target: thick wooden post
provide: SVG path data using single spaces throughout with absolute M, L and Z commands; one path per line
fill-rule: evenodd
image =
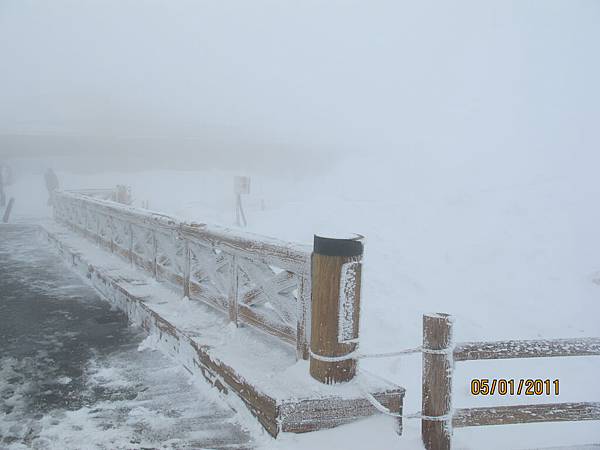
M 328 238 L 315 235 L 312 261 L 311 345 L 310 368 L 311 376 L 322 383 L 331 384 L 349 381 L 356 375 L 357 360 L 352 355 L 358 345 L 361 274 L 361 263 L 363 248 L 360 236 L 347 239 Z
M 451 446 L 452 422 L 451 395 L 452 385 L 453 363 L 452 353 L 453 349 L 452 326 L 452 318 L 446 314 L 439 313 L 423 315 L 422 378 L 422 439 L 426 450 L 449 450 Z

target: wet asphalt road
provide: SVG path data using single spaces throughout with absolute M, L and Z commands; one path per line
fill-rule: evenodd
M 38 448 L 42 449 L 99 448 L 251 448 L 251 436 L 234 420 L 234 412 L 226 406 L 209 389 L 190 382 L 189 376 L 171 360 L 150 349 L 138 348 L 146 336 L 138 329 L 129 327 L 125 315 L 113 309 L 38 238 L 36 228 L 1 225 L 0 230 L 0 449 Z

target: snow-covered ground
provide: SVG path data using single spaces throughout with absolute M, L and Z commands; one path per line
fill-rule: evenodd
M 479 340 L 600 336 L 600 240 L 597 236 L 600 214 L 595 205 L 600 194 L 600 186 L 591 168 L 569 165 L 556 169 L 540 163 L 537 170 L 482 170 L 474 164 L 471 171 L 461 168 L 459 178 L 439 165 L 412 167 L 395 157 L 382 164 L 375 158 L 350 157 L 323 174 L 292 179 L 257 173 L 252 175 L 251 194 L 244 198 L 249 231 L 310 244 L 313 233 L 357 232 L 366 236 L 361 319 L 361 351 L 365 353 L 391 351 L 419 345 L 421 337 L 421 314 L 435 310 L 454 314 L 456 341 Z M 589 401 L 600 400 L 600 359 L 592 357 L 459 363 L 455 372 L 455 407 L 542 402 Z M 233 171 L 145 171 L 133 173 L 110 173 L 88 174 L 59 173 L 64 188 L 108 187 L 121 183 L 131 185 L 136 205 L 148 201 L 152 209 L 195 221 L 234 225 Z M 600 443 L 600 423 L 586 422 L 461 429 L 454 432 L 455 443 L 466 448 L 530 448 L 555 445 Z M 547 398 L 472 397 L 468 392 L 470 378 L 560 378 L 561 395 Z M 415 412 L 420 408 L 420 357 L 364 360 L 362 366 L 407 387 L 406 412 Z M 34 176 L 22 176 L 10 190 L 16 199 L 15 215 L 26 217 L 48 209 L 26 191 L 43 191 L 40 172 Z M 352 436 L 366 433 L 393 432 L 389 419 L 380 418 L 322 433 L 322 437 L 348 438 L 348 448 L 363 448 Z M 273 444 L 276 448 L 304 448 L 322 440 L 314 436 L 287 436 Z M 397 441 L 400 448 L 418 445 L 419 421 L 407 420 L 405 436 Z M 22 160 L 15 167 L 25 167 Z
M 237 413 L 226 404 L 215 389 L 190 374 L 179 363 L 157 351 L 153 337 L 147 337 L 143 330 L 130 327 L 126 315 L 115 309 L 69 267 L 38 234 L 37 229 L 10 229 L 0 224 L 0 390 L 0 450 L 134 450 L 142 448 L 181 449 L 199 448 L 240 449 L 254 448 L 257 440 L 266 439 L 248 412 Z

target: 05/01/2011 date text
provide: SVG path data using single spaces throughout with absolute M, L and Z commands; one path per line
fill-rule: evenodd
M 518 380 L 512 379 L 475 379 L 471 380 L 470 393 L 475 396 L 482 395 L 507 395 L 516 396 L 525 395 L 529 396 L 554 395 L 559 395 L 559 380 L 541 379 L 522 379 Z

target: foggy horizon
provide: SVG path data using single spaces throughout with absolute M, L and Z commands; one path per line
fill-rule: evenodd
M 294 3 L 289 1 L 219 2 L 52 1 L 48 2 L 2 0 L 0 7 L 0 52 L 4 66 L 0 74 L 0 155 L 20 156 L 63 153 L 89 156 L 90 166 L 81 161 L 83 171 L 110 166 L 99 154 L 120 155 L 128 167 L 219 168 L 284 170 L 294 167 L 310 173 L 311 168 L 330 167 L 334 160 L 353 155 L 410 160 L 421 156 L 446 161 L 448 152 L 485 164 L 485 160 L 520 159 L 526 152 L 528 165 L 542 159 L 553 170 L 578 159 L 583 167 L 598 160 L 600 106 L 600 61 L 593 57 L 600 38 L 600 3 L 592 1 L 544 2 L 544 9 L 527 2 L 459 2 L 452 5 L 429 2 L 412 3 L 343 1 Z

